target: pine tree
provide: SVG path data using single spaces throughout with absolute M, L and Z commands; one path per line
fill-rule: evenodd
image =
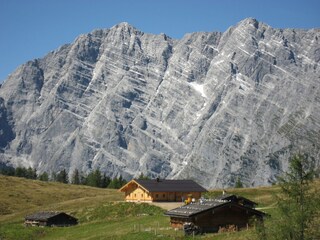
M 14 168 L 10 166 L 8 167 L 6 166 L 0 169 L 0 174 L 8 176 L 14 176 L 15 174 L 15 168 Z
M 146 176 L 141 172 L 138 178 L 138 179 L 143 180 L 151 179 L 147 176 Z
M 236 183 L 235 184 L 235 188 L 243 188 L 243 184 L 238 176 Z
M 280 216 L 279 219 L 271 219 L 265 223 L 265 227 L 258 227 L 259 232 L 258 233 L 259 239 L 276 239 L 299 240 L 320 239 L 320 234 L 319 229 L 314 227 L 319 224 L 320 214 L 320 200 L 318 195 L 311 189 L 310 184 L 313 181 L 314 175 L 313 167 L 306 155 L 298 154 L 291 158 L 289 171 L 279 178 L 279 185 L 281 188 L 281 195 L 277 196 L 278 208 Z
M 48 173 L 47 172 L 43 172 L 43 173 L 39 175 L 38 179 L 41 181 L 48 181 L 49 179 Z
M 101 187 L 102 179 L 101 171 L 98 169 L 97 168 L 94 172 L 95 182 L 96 187 Z
M 27 169 L 24 167 L 17 167 L 15 170 L 15 176 L 19 177 L 23 177 L 26 178 L 27 176 Z
M 68 176 L 65 169 L 64 169 L 58 173 L 56 179 L 56 181 L 63 183 L 68 183 Z
M 102 177 L 101 184 L 101 188 L 107 188 L 111 181 L 111 179 L 110 178 L 106 176 L 105 172 Z
M 108 186 L 108 188 L 114 189 L 118 189 L 120 184 L 119 183 L 119 179 L 116 177 L 114 177 L 111 181 Z
M 78 185 L 79 183 L 80 185 L 80 174 L 78 169 L 75 169 L 72 175 L 71 183 L 74 184 Z
M 26 170 L 26 178 L 31 179 L 37 179 L 37 176 L 36 169 L 34 169 L 30 167 Z
M 53 181 L 57 181 L 57 173 L 53 171 L 52 171 L 50 175 L 50 180 Z
M 85 185 L 86 185 L 87 181 L 87 175 L 85 173 L 81 172 L 79 174 L 79 178 L 80 184 Z
M 126 184 L 127 184 L 127 181 L 121 176 L 123 175 L 120 175 L 119 180 L 119 185 L 118 189 L 119 189 Z
M 111 184 L 109 188 L 119 189 L 124 185 L 127 183 L 125 179 L 124 180 L 121 174 L 118 179 L 116 176 L 111 182 L 110 184 Z
M 96 187 L 101 187 L 101 179 L 102 181 L 101 173 L 99 169 L 97 169 L 93 171 L 88 174 L 86 181 L 86 185 Z

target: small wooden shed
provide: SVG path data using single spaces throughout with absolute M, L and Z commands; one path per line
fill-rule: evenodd
M 192 180 L 171 180 L 159 179 L 149 180 L 133 179 L 125 185 L 118 191 L 125 192 L 125 200 L 135 202 L 152 202 L 156 201 L 169 202 L 180 202 L 185 200 L 189 198 L 199 199 L 202 193 L 207 191 L 207 190 Z
M 57 226 L 62 227 L 75 225 L 79 222 L 78 221 L 77 219 L 63 212 L 38 212 L 31 215 L 26 216 L 25 219 L 25 225 L 28 226 Z
M 164 214 L 170 217 L 170 223 L 173 228 L 183 229 L 184 225 L 190 223 L 198 228 L 200 232 L 218 232 L 220 228 L 224 228 L 230 226 L 234 226 L 238 229 L 245 228 L 249 226 L 250 220 L 254 217 L 262 221 L 266 214 L 253 208 L 241 204 L 234 200 L 230 200 L 212 199 L 208 200 L 202 199 L 201 201 L 182 206 L 168 211 Z

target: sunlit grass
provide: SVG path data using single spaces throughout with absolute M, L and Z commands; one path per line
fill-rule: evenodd
M 0 176 L 0 187 L 1 191 L 0 200 L 0 239 L 64 239 L 139 239 L 193 239 L 193 237 L 185 238 L 182 231 L 176 231 L 170 227 L 169 221 L 169 217 L 163 215 L 164 210 L 155 206 L 143 203 L 127 203 L 123 202 L 124 195 L 116 190 L 95 188 L 84 186 L 47 182 L 42 182 L 20 178 Z M 64 211 L 78 218 L 79 220 L 79 225 L 71 227 L 61 228 L 56 227 L 52 228 L 27 227 L 23 226 L 24 216 L 34 212 L 45 210 Z M 270 187 L 231 189 L 227 189 L 227 192 L 243 196 L 257 202 L 264 211 L 274 216 L 278 214 L 276 209 L 273 195 L 280 192 L 279 186 L 272 186 Z M 208 234 L 194 237 L 197 239 L 211 239 L 242 240 L 253 239 L 254 235 L 254 231 L 251 229 L 238 232 L 215 234 Z M 222 194 L 221 190 L 210 191 L 209 195 L 214 196 Z M 319 189 L 320 182 L 316 181 L 314 186 Z

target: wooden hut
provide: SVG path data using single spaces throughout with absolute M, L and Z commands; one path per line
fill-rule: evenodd
M 148 180 L 134 179 L 129 182 L 118 191 L 125 192 L 125 201 L 142 202 L 151 202 L 155 201 L 172 202 L 180 202 L 185 200 L 189 198 L 198 199 L 200 198 L 202 193 L 208 191 L 192 180 L 161 180 L 163 179 Z
M 62 227 L 75 225 L 79 222 L 78 221 L 77 219 L 63 212 L 38 212 L 33 214 L 25 217 L 25 225 L 28 226 L 57 226 Z
M 182 206 L 168 211 L 164 214 L 170 217 L 170 223 L 173 228 L 183 229 L 185 224 L 191 224 L 197 227 L 200 232 L 218 232 L 220 228 L 225 228 L 229 226 L 233 226 L 237 229 L 245 228 L 248 227 L 250 220 L 254 217 L 262 221 L 265 215 L 266 214 L 262 212 L 255 209 L 239 203 L 239 202 L 231 200 L 224 200 L 218 199 L 208 200 L 202 199 L 201 201 Z

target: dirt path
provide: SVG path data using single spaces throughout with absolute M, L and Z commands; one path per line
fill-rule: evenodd
M 148 203 L 162 208 L 166 210 L 170 210 L 181 206 L 184 205 L 182 202 L 150 202 Z

